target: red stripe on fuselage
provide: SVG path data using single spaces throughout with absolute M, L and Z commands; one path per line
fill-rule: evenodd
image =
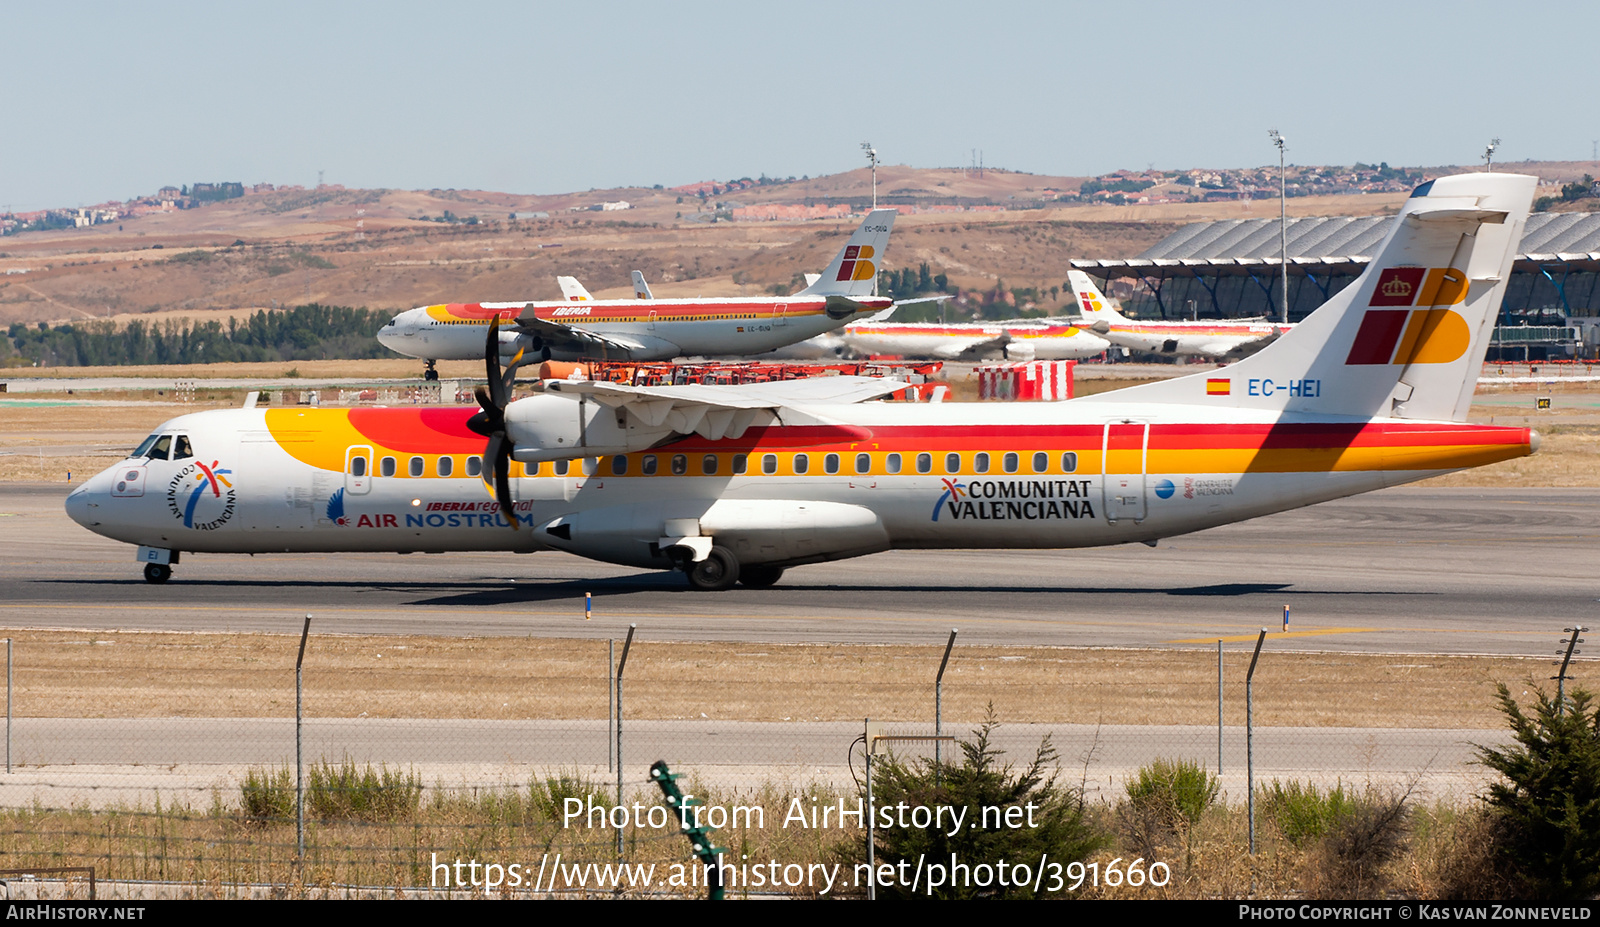
M 349 423 L 357 430 L 377 445 L 401 452 L 443 454 L 482 453 L 487 439 L 467 429 L 466 422 L 477 410 L 468 406 L 430 409 L 381 409 L 355 408 L 349 410 Z

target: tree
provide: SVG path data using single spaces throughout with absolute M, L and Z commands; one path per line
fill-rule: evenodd
M 1600 891 L 1600 714 L 1594 710 L 1592 693 L 1575 689 L 1563 706 L 1539 690 L 1531 717 L 1522 710 L 1502 683 L 1496 698 L 1513 731 L 1518 746 L 1499 748 L 1479 747 L 1481 762 L 1502 775 L 1506 781 L 1491 784 L 1487 800 L 1498 821 L 1502 853 L 1532 896 L 1560 899 L 1590 898 Z
M 928 826 L 903 825 L 897 813 L 893 826 L 877 828 L 876 862 L 908 873 L 922 863 L 942 865 L 943 884 L 935 887 L 927 879 L 913 892 L 910 880 L 879 886 L 879 898 L 1022 899 L 1064 895 L 1066 865 L 1082 860 L 1108 841 L 1086 821 L 1081 791 L 1059 783 L 1058 754 L 1045 736 L 1031 762 L 1021 771 L 999 761 L 1004 752 L 991 744 L 991 735 L 998 725 L 992 710 L 970 740 L 959 742 L 965 760 L 959 765 L 922 759 L 910 763 L 891 756 L 875 763 L 873 778 L 874 802 L 880 810 L 906 806 L 908 822 L 917 809 L 949 809 L 961 817 L 961 827 L 951 827 L 951 812 Z M 1019 865 L 1034 877 L 1043 860 L 1046 866 L 1059 865 L 1039 878 L 1020 879 Z M 856 861 L 865 861 L 865 835 L 851 849 Z M 1009 875 L 1003 880 L 994 877 L 1003 863 Z M 1007 809 L 1018 809 L 1009 819 L 1004 817 Z M 987 867 L 988 879 L 979 868 Z

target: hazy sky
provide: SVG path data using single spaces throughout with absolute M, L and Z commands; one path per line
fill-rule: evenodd
M 582 3 L 492 2 L 52 3 L 0 0 L 5 75 L 0 94 L 0 210 L 82 205 L 202 180 L 314 184 L 317 178 L 354 187 L 469 188 L 538 193 L 751 176 L 818 175 L 861 166 L 860 142 L 873 141 L 885 162 L 930 167 L 965 164 L 976 147 L 988 165 L 1054 175 L 1089 175 L 1123 168 L 1244 167 L 1277 161 L 1266 130 L 1276 126 L 1288 137 L 1291 163 L 1473 164 L 1494 135 L 1504 139 L 1497 159 L 1587 159 L 1600 132 L 1592 57 L 1565 39 L 1600 26 L 1600 6 L 1590 2 L 1248 2 Z

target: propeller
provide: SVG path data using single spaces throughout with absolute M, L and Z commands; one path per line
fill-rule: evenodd
M 509 480 L 509 465 L 513 444 L 506 432 L 505 410 L 510 401 L 516 370 L 525 354 L 520 348 L 502 373 L 499 363 L 499 316 L 491 317 L 485 352 L 487 385 L 475 389 L 475 397 L 482 410 L 467 419 L 467 428 L 489 439 L 483 457 L 482 477 L 485 483 L 492 486 L 502 514 L 511 528 L 516 531 L 521 525 L 514 509 Z

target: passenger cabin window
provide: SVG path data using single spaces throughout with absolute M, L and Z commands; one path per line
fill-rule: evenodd
M 900 472 L 902 463 L 900 454 L 896 453 L 892 453 L 886 456 L 886 471 L 891 474 L 896 474 Z
M 793 460 L 793 469 L 796 474 L 804 474 L 808 472 L 809 466 L 809 459 L 807 454 L 795 454 Z
M 419 456 L 414 456 L 409 459 L 408 469 L 409 475 L 414 478 L 420 478 L 424 472 L 425 462 L 423 458 Z
M 928 473 L 932 470 L 931 454 L 927 453 L 919 453 L 916 458 L 916 469 L 918 473 Z
M 381 459 L 380 466 L 380 475 L 384 477 L 393 477 L 397 471 L 397 463 L 394 457 L 386 456 Z
M 642 459 L 641 471 L 643 475 L 650 476 L 656 474 L 658 469 L 658 459 L 656 455 L 645 455 Z
M 617 455 L 612 458 L 612 471 L 615 476 L 623 476 L 627 474 L 628 470 L 628 458 L 624 455 Z
M 583 458 L 580 463 L 581 472 L 586 476 L 591 476 L 598 470 L 599 458 Z
M 436 462 L 436 474 L 440 477 L 450 477 L 453 473 L 453 457 L 447 456 L 440 456 Z
M 871 458 L 869 454 L 863 453 L 858 453 L 855 459 L 855 472 L 858 474 L 868 474 L 871 470 Z
M 748 460 L 747 455 L 741 454 L 733 456 L 732 465 L 732 472 L 736 475 L 740 475 L 746 473 Z
M 174 441 L 172 456 L 174 460 L 190 458 L 194 457 L 189 439 L 186 435 L 177 435 Z
M 466 461 L 466 472 L 468 476 L 477 477 L 481 475 L 482 471 L 482 461 L 480 456 L 469 456 Z
M 974 456 L 974 471 L 977 473 L 987 473 L 989 469 L 989 454 L 981 452 Z
M 671 457 L 671 471 L 673 475 L 678 476 L 686 474 L 687 470 L 687 460 L 686 455 L 678 454 Z
M 839 472 L 840 460 L 839 455 L 831 453 L 825 456 L 824 463 L 824 469 L 827 474 L 835 474 Z
M 945 469 L 948 474 L 956 474 L 960 472 L 961 466 L 961 459 L 959 453 L 948 453 L 945 458 Z
M 1017 472 L 1019 465 L 1019 455 L 1014 452 L 1007 452 L 1003 457 L 1003 468 L 1006 473 L 1013 473 Z
M 350 458 L 350 475 L 357 477 L 362 477 L 367 475 L 368 460 L 365 456 L 354 456 Z
M 715 475 L 718 471 L 719 465 L 717 456 L 713 454 L 708 454 L 703 456 L 701 464 L 702 473 L 705 475 Z
M 1061 456 L 1061 464 L 1063 472 L 1071 473 L 1076 471 L 1077 463 L 1077 455 L 1073 452 L 1064 452 Z
M 554 471 L 557 476 L 564 476 L 568 473 L 570 461 L 566 460 L 559 460 L 554 463 Z
M 1032 468 L 1034 473 L 1045 473 L 1048 469 L 1048 455 L 1043 452 L 1037 452 L 1032 455 Z
M 762 470 L 764 474 L 769 475 L 775 474 L 777 469 L 777 459 L 775 455 L 767 454 L 762 457 Z

